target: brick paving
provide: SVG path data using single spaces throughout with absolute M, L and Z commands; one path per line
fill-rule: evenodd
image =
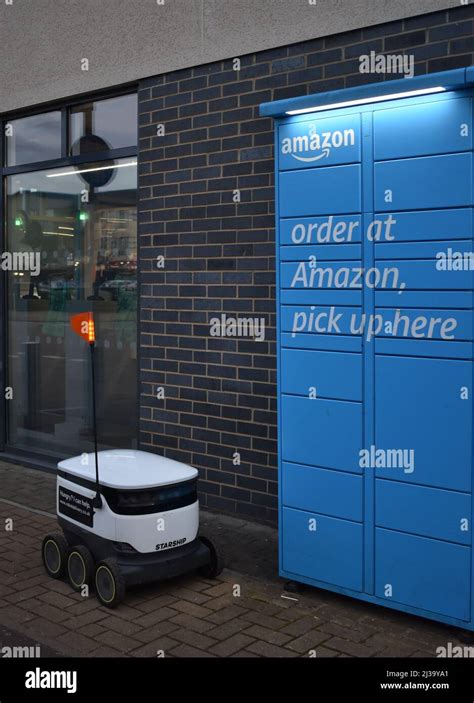
M 194 574 L 129 590 L 124 604 L 114 611 L 101 607 L 93 594 L 86 598 L 74 592 L 66 582 L 53 580 L 47 577 L 41 564 L 40 547 L 44 534 L 57 529 L 54 513 L 54 475 L 4 463 L 0 463 L 0 646 L 20 646 L 24 642 L 40 644 L 42 657 L 58 653 L 66 656 L 147 657 L 346 657 L 434 657 L 437 646 L 460 643 L 454 628 L 366 604 L 316 589 L 307 589 L 297 594 L 285 592 L 277 571 L 277 537 L 275 528 L 254 524 L 237 518 L 203 512 L 201 523 L 208 534 L 218 542 L 226 558 L 227 567 L 217 580 L 208 580 Z M 13 531 L 4 528 L 7 519 L 13 520 Z

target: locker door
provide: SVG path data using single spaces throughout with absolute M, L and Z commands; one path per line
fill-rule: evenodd
M 376 398 L 375 411 L 376 445 L 378 449 L 412 452 L 412 461 L 401 467 L 376 468 L 376 475 L 382 478 L 413 483 L 421 485 L 470 492 L 472 472 L 472 403 L 463 399 L 462 389 L 467 388 L 470 397 L 472 392 L 472 365 L 469 361 L 404 357 L 377 356 L 375 364 L 376 373 L 375 378 Z
M 389 604 L 393 601 L 406 605 L 468 621 L 470 617 L 470 548 L 438 540 L 377 528 L 376 533 L 376 595 Z

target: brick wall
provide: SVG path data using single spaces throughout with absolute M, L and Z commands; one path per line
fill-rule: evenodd
M 277 459 L 276 422 L 273 120 L 258 117 L 259 103 L 381 80 L 383 76 L 359 74 L 359 55 L 372 52 L 414 54 L 417 75 L 471 65 L 474 51 L 473 4 L 450 11 L 440 12 L 240 57 L 241 71 L 233 71 L 231 59 L 145 80 L 139 90 L 139 231 L 141 278 L 140 446 L 192 464 L 200 469 L 201 504 L 211 509 L 248 516 L 258 521 L 277 521 Z M 211 337 L 209 320 L 224 313 L 236 317 L 265 317 L 267 327 L 264 342 L 242 339 Z M 158 256 L 165 256 L 165 269 L 157 268 Z M 165 125 L 165 136 L 156 136 L 159 124 Z M 240 189 L 240 204 L 233 201 L 235 189 Z M 240 466 L 233 463 L 235 451 L 240 453 Z M 157 398 L 157 388 L 163 387 L 165 398 Z

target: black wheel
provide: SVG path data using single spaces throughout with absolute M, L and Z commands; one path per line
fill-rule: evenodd
M 109 608 L 115 608 L 123 601 L 125 594 L 125 582 L 123 576 L 117 563 L 113 558 L 109 558 L 97 563 L 95 571 L 95 585 L 97 597 L 101 604 Z
M 68 549 L 68 545 L 63 535 L 58 533 L 48 535 L 43 539 L 42 546 L 42 558 L 44 566 L 49 576 L 55 579 L 63 578 L 66 569 L 66 565 Z
M 206 578 L 216 578 L 222 571 L 224 567 L 224 563 L 211 540 L 204 536 L 200 536 L 199 539 L 209 549 L 210 555 L 209 563 L 199 569 L 199 573 Z
M 69 550 L 67 561 L 67 575 L 72 588 L 76 591 L 80 591 L 83 586 L 91 583 L 94 571 L 94 560 L 90 551 L 85 545 L 77 545 Z

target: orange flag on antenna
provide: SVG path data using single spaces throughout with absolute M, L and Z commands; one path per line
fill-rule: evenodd
M 71 316 L 70 321 L 72 330 L 90 344 L 95 343 L 95 328 L 93 314 L 92 312 L 84 312 Z

